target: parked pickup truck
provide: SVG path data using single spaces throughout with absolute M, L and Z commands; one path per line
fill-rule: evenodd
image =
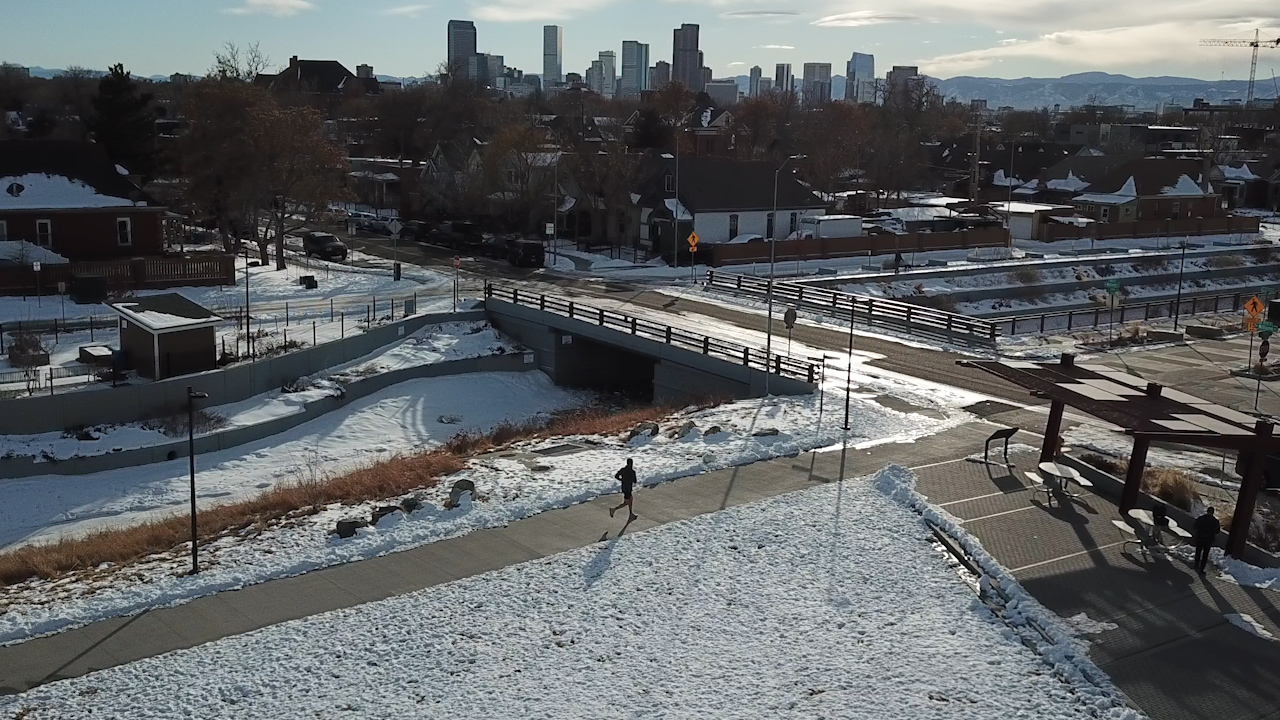
M 446 247 L 456 250 L 471 249 L 479 245 L 483 238 L 481 234 L 472 223 L 463 221 L 446 221 L 417 239 L 421 242 Z

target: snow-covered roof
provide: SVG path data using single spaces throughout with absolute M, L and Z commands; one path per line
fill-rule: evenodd
M 1136 184 L 1134 178 L 1130 176 L 1120 190 L 1114 193 L 1088 194 L 1080 195 L 1073 199 L 1076 202 L 1081 202 L 1103 204 L 1124 204 L 1137 200 Z
M 1074 208 L 1070 206 L 1050 204 L 1019 202 L 995 202 L 990 205 L 999 212 L 1006 212 L 1014 214 L 1033 214 L 1039 212 L 1065 210 L 1069 211 Z
M 127 320 L 155 334 L 195 329 L 214 326 L 222 320 L 220 316 L 176 293 L 166 293 L 111 304 L 110 307 Z
M 376 180 L 382 182 L 394 182 L 400 180 L 399 176 L 393 173 L 375 173 L 367 171 L 352 171 L 348 173 L 350 176 L 359 178 Z
M 1230 180 L 1249 181 L 1263 179 L 1254 173 L 1253 173 L 1248 163 L 1241 163 L 1240 167 L 1234 167 L 1230 165 L 1221 165 L 1220 167 L 1225 179 Z
M 1050 216 L 1050 219 L 1055 222 L 1066 224 L 1074 225 L 1078 227 L 1084 227 L 1095 222 L 1092 218 L 1087 218 L 1075 216 Z
M 1010 177 L 1006 175 L 1003 169 L 998 169 L 992 179 L 992 185 L 1002 187 L 1023 185 L 1024 181 L 1016 177 Z
M 0 177 L 0 211 L 9 210 L 73 209 L 147 206 L 145 201 L 135 202 L 127 198 L 104 194 L 85 182 L 58 175 L 42 173 L 27 173 L 20 175 Z
M 67 264 L 69 260 L 48 248 L 42 247 L 26 241 L 0 241 L 0 263 L 5 262 L 29 266 L 31 263 L 38 262 L 49 265 L 62 265 Z
M 692 220 L 693 217 L 686 208 L 675 199 L 671 198 L 664 201 L 669 212 L 679 221 Z M 677 217 L 677 205 L 679 209 Z
M 922 196 L 909 198 L 911 203 L 918 206 L 937 207 L 945 207 L 955 204 L 961 204 L 970 202 L 969 199 L 944 196 Z
M 1197 181 L 1184 174 L 1179 176 L 1178 180 L 1174 186 L 1167 186 L 1162 189 L 1160 194 L 1164 196 L 1189 197 L 1197 197 L 1205 194 Z
M 1080 192 L 1089 187 L 1090 183 L 1076 176 L 1073 171 L 1069 171 L 1068 176 L 1064 179 L 1057 179 L 1049 180 L 1046 185 L 1049 190 L 1072 192 Z

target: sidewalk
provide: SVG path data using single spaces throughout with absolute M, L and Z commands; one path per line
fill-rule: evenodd
M 836 480 L 839 476 L 841 451 L 810 453 L 694 476 L 636 491 L 638 520 L 611 519 L 606 509 L 618 503 L 618 496 L 606 496 L 564 509 L 546 512 L 511 524 L 421 546 L 417 548 L 201 598 L 182 605 L 109 620 L 0 649 L 0 694 L 16 693 L 44 683 L 72 677 L 291 620 L 411 592 L 601 541 L 621 533 L 629 533 Z M 908 465 L 924 465 L 971 454 L 991 432 L 991 426 L 974 422 L 908 445 L 888 444 L 868 450 L 847 450 L 845 475 L 850 477 L 868 474 L 893 461 Z

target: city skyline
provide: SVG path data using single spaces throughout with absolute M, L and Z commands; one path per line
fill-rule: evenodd
M 875 54 L 882 66 L 915 65 L 931 76 L 1052 77 L 1083 71 L 1102 71 L 1135 75 L 1175 75 L 1213 80 L 1247 78 L 1248 54 L 1233 48 L 1199 48 L 1198 37 L 1251 37 L 1254 26 L 1280 35 L 1280 17 L 1261 0 L 1244 0 L 1227 11 L 1184 3 L 1157 7 L 1148 0 L 1115 6 L 1104 18 L 1046 12 L 1048 0 L 1032 0 L 1010 9 L 982 0 L 973 7 L 949 9 L 933 0 L 904 0 L 891 8 L 844 11 L 818 0 L 792 0 L 777 10 L 738 0 L 663 7 L 664 13 L 610 0 L 553 0 L 531 7 L 508 0 L 488 0 L 456 5 L 357 5 L 344 0 L 224 0 L 195 8 L 152 0 L 134 0 L 128 12 L 85 0 L 65 0 L 56 4 L 14 0 L 6 6 L 7 22 L 0 29 L 0 60 L 53 69 L 76 65 L 102 69 L 118 61 L 139 75 L 205 72 L 223 42 L 258 43 L 278 67 L 290 56 L 339 59 L 350 66 L 370 63 L 380 75 L 407 76 L 433 74 L 446 59 L 444 28 L 450 19 L 475 21 L 481 51 L 504 55 L 508 64 L 532 74 L 542 74 L 541 26 L 553 23 L 564 29 L 563 68 L 582 72 L 603 48 L 619 52 L 624 40 L 634 40 L 652 46 L 651 61 L 671 61 L 668 34 L 683 23 L 700 24 L 699 46 L 714 77 L 745 75 L 753 65 L 829 63 L 840 72 L 853 51 Z M 1280 70 L 1280 53 L 1264 53 L 1258 65 L 1261 78 Z M 353 13 L 365 17 L 377 30 L 372 40 L 351 31 Z

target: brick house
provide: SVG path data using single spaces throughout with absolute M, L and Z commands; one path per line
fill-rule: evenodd
M 1105 177 L 1089 185 L 1087 193 L 1073 197 L 1071 203 L 1079 214 L 1102 223 L 1130 222 L 1146 220 L 1184 220 L 1225 216 L 1219 195 L 1212 188 L 1223 179 L 1221 171 L 1212 166 L 1206 178 L 1204 165 L 1200 160 L 1186 159 L 1142 158 L 1126 163 Z
M 0 240 L 27 241 L 74 261 L 158 255 L 163 251 L 163 222 L 165 208 L 157 205 L 127 177 L 127 170 L 112 163 L 101 146 L 85 142 L 37 140 L 0 141 Z

